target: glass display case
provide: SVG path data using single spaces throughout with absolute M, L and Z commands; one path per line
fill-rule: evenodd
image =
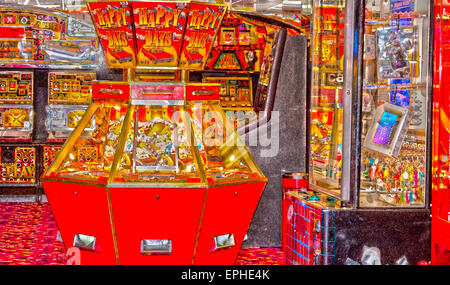
M 364 53 L 362 67 L 363 71 L 362 94 L 362 123 L 361 138 L 363 143 L 361 157 L 360 207 L 425 207 L 427 191 L 426 180 L 429 148 L 426 142 L 430 140 L 428 121 L 430 116 L 429 107 L 431 98 L 429 77 L 431 73 L 430 67 L 430 5 L 425 1 L 416 1 L 412 3 L 401 1 L 391 1 L 390 5 L 379 1 L 366 1 L 363 34 Z
M 262 178 L 263 174 L 256 166 L 245 146 L 236 135 L 233 128 L 227 132 L 226 127 L 233 126 L 226 122 L 226 117 L 218 102 L 203 102 L 189 103 L 187 110 L 184 106 L 184 84 L 140 83 L 131 83 L 132 98 L 128 109 L 127 100 L 120 102 L 95 102 L 87 109 L 79 127 L 70 138 L 57 162 L 51 166 L 46 176 L 53 178 L 87 181 L 98 183 L 142 183 L 146 185 L 165 183 L 199 184 L 214 183 Z M 120 137 L 120 133 L 129 135 Z M 94 121 L 94 128 L 90 123 Z
M 313 1 L 312 62 L 312 87 L 310 105 L 310 146 L 309 193 L 292 193 L 287 195 L 294 208 L 284 213 L 297 230 L 290 236 L 288 253 L 292 264 L 403 264 L 417 264 L 430 259 L 430 193 L 431 141 L 436 139 L 431 134 L 432 73 L 431 21 L 432 1 L 358 1 L 354 0 L 338 1 Z M 400 232 L 402 237 L 400 242 L 395 238 Z M 314 224 L 310 212 L 315 212 Z M 311 227 L 315 232 L 313 236 L 310 232 Z M 393 252 L 394 247 L 399 251 Z
M 353 1 L 314 1 L 313 49 L 312 91 L 310 124 L 310 188 L 351 203 L 356 207 L 425 207 L 427 199 L 427 165 L 429 149 L 427 145 L 430 129 L 428 123 L 430 116 L 430 49 L 428 45 L 430 38 L 430 3 L 393 1 L 366 1 L 364 8 Z M 352 14 L 348 20 L 345 14 L 356 9 L 365 13 L 357 17 Z M 351 172 L 359 168 L 358 181 L 351 177 Z M 354 38 L 347 35 L 361 33 L 361 38 Z M 355 50 L 356 40 L 360 40 L 360 44 Z
M 312 89 L 310 123 L 310 143 L 311 147 L 310 164 L 310 188 L 320 190 L 335 196 L 340 197 L 342 160 L 342 139 L 343 117 L 344 50 L 345 1 L 326 1 L 314 1 L 313 8 L 313 27 L 312 40 L 313 44 L 312 53 Z

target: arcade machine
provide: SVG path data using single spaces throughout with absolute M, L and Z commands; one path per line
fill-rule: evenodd
M 280 27 L 268 24 L 265 26 L 245 18 L 240 14 L 228 12 L 224 18 L 205 69 L 213 72 L 203 73 L 203 82 L 220 83 L 221 87 L 220 92 L 221 104 L 225 110 L 242 110 L 252 111 L 254 106 L 253 98 L 254 82 L 259 76 L 265 55 L 272 47 L 270 39 L 273 39 L 274 35 Z
M 432 214 L 431 237 L 431 261 L 433 265 L 446 265 L 450 264 L 450 214 L 449 177 L 449 164 L 448 160 L 450 147 L 449 144 L 450 139 L 448 126 L 449 122 L 450 106 L 447 82 L 446 78 L 449 71 L 449 64 L 450 56 L 448 52 L 448 44 L 445 40 L 449 37 L 450 19 L 448 12 L 450 7 L 450 3 L 441 0 L 435 2 L 434 10 L 435 16 L 434 64 L 433 115 L 432 164 Z
M 20 8 L 5 5 L 0 7 L 0 28 L 2 36 L 1 40 L 0 65 L 0 168 L 1 175 L 0 194 L 16 195 L 29 194 L 38 194 L 41 186 L 39 177 L 56 152 L 63 139 L 69 134 L 76 122 L 70 112 L 86 109 L 79 104 L 89 104 L 90 85 L 86 84 L 93 79 L 86 77 L 80 82 L 76 83 L 76 79 L 63 79 L 76 76 L 83 70 L 95 69 L 100 65 L 99 46 L 93 27 L 69 15 L 59 12 L 24 6 Z M 69 104 L 73 109 L 60 113 L 54 104 Z M 61 132 L 58 137 L 61 141 L 54 141 L 48 146 L 56 126 Z M 60 69 L 72 69 L 69 75 L 63 75 Z M 83 100 L 76 99 L 76 93 L 83 96 Z M 50 80 L 51 87 L 47 86 Z
M 60 150 L 63 143 L 77 125 L 91 101 L 92 83 L 96 76 L 96 72 L 88 72 L 78 71 L 72 72 L 51 70 L 48 75 L 48 104 L 46 109 L 47 113 L 46 128 L 48 132 L 47 142 L 53 144 L 48 144 L 43 147 L 43 161 L 44 171 L 48 167 L 58 151 Z
M 432 2 L 424 1 L 346 1 L 325 0 L 313 2 L 313 60 L 310 120 L 310 144 L 309 191 L 292 191 L 288 193 L 289 204 L 284 214 L 288 223 L 285 230 L 287 263 L 292 264 L 413 264 L 430 260 L 430 217 L 431 117 L 432 90 L 431 79 L 431 21 Z
M 98 81 L 93 82 L 92 102 L 62 149 L 44 174 L 42 180 L 66 249 L 77 246 L 80 250 L 82 264 L 233 264 L 241 246 L 267 180 L 228 121 L 220 105 L 220 84 L 208 83 L 193 83 L 189 81 L 189 70 L 202 70 L 227 7 L 223 5 L 196 2 L 92 1 L 87 3 L 110 66 L 123 68 L 128 80 L 120 82 Z

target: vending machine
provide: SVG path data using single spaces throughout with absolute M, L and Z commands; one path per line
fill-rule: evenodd
M 287 255 L 289 264 L 414 264 L 430 260 L 430 228 L 431 148 L 432 60 L 433 48 L 429 44 L 432 39 L 433 1 L 402 1 L 392 0 L 348 1 L 322 0 L 313 2 L 312 57 L 312 88 L 310 106 L 310 140 L 309 193 L 292 192 L 287 194 L 291 201 L 285 212 L 289 224 L 286 228 Z

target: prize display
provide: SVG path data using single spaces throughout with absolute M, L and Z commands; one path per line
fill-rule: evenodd
M 429 59 L 427 46 L 428 8 L 426 4 L 419 4 L 412 1 L 368 1 L 365 6 L 362 60 L 362 83 L 361 106 L 362 114 L 361 137 L 362 141 L 361 160 L 361 177 L 359 207 L 424 206 L 425 184 L 420 182 L 425 174 L 427 121 L 428 113 L 427 81 Z M 314 6 L 313 51 L 313 88 L 311 104 L 311 130 L 310 187 L 315 190 L 327 193 L 337 198 L 341 196 L 342 154 L 344 115 L 344 39 L 345 5 L 344 1 L 325 1 Z M 408 158 L 412 149 L 416 150 L 413 157 Z
M 426 19 L 429 15 L 426 5 L 413 1 L 391 1 L 389 8 L 383 3 L 370 0 L 365 9 L 363 71 L 363 122 L 362 137 L 364 141 L 361 159 L 361 196 L 360 205 L 369 207 L 378 206 L 406 206 L 419 207 L 424 206 L 425 189 L 427 125 L 426 125 L 428 97 L 427 95 L 428 53 Z

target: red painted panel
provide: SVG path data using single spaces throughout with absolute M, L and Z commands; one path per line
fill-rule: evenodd
M 124 100 L 128 100 L 130 95 L 130 87 L 128 83 L 111 82 L 102 81 L 93 84 L 92 89 L 92 95 L 93 99 L 109 99 Z
M 263 181 L 258 183 L 246 184 L 209 188 L 208 195 L 203 220 L 201 226 L 200 235 L 194 260 L 194 264 L 199 265 L 214 265 L 227 264 L 232 266 L 240 249 L 263 191 L 265 184 Z M 214 237 L 233 233 L 235 241 L 235 246 L 225 249 L 215 251 L 211 251 Z
M 120 259 L 120 264 L 173 265 L 191 265 L 195 242 L 198 234 L 199 223 L 205 195 L 205 189 L 170 189 L 166 188 L 152 189 L 111 188 L 111 197 L 117 236 Z M 141 239 L 165 239 L 172 240 L 172 253 L 168 255 L 144 255 L 140 253 Z
M 282 250 L 286 253 L 286 264 L 291 265 L 321 265 L 321 232 L 317 232 L 316 229 L 317 223 L 321 223 L 322 219 L 322 209 L 311 204 L 309 204 L 295 196 L 286 195 L 287 207 L 286 211 L 282 213 L 286 218 L 287 223 L 285 230 L 282 234 L 285 239 L 285 249 Z
M 115 254 L 106 192 L 106 187 L 90 186 L 59 182 L 43 181 L 43 185 L 64 243 L 67 249 L 73 246 L 74 238 L 75 234 L 82 234 L 97 237 L 98 250 L 94 252 L 85 250 L 80 250 L 81 257 L 80 261 L 82 265 L 89 265 L 93 264 L 100 265 L 107 265 L 116 264 Z
M 431 252 L 432 264 L 449 264 L 450 260 L 448 252 L 450 248 L 450 230 L 449 215 L 450 211 L 449 194 L 449 142 L 450 136 L 449 131 L 450 91 L 450 83 L 447 79 L 450 74 L 450 32 L 450 2 L 447 0 L 435 0 L 434 49 L 433 101 L 432 172 L 432 231 L 431 238 L 432 248 Z
M 213 85 L 208 86 L 202 85 L 204 86 L 194 85 L 187 85 L 186 88 L 186 100 L 194 100 L 192 101 L 201 100 L 219 100 L 220 98 L 219 93 L 220 95 L 220 86 L 219 84 L 215 84 Z

